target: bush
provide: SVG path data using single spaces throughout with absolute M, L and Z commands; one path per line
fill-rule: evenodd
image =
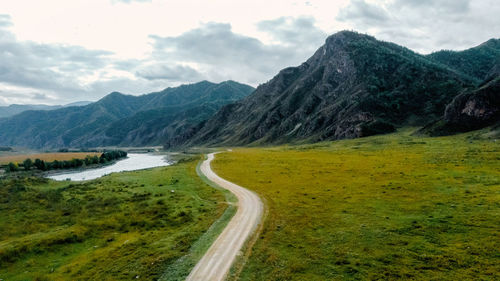
M 30 170 L 33 165 L 33 161 L 32 160 L 28 158 L 29 159 L 24 160 L 23 162 L 23 166 L 26 171 Z
M 45 165 L 45 164 L 42 160 L 38 159 L 35 159 L 34 165 L 37 169 L 42 170 L 44 169 Z
M 104 151 L 100 157 L 100 162 L 103 163 L 114 160 L 125 157 L 127 156 L 127 152 L 123 151 L 116 150 L 114 151 Z M 103 159 L 105 159 L 105 161 L 103 162 Z
M 361 127 L 361 133 L 363 137 L 380 134 L 390 133 L 395 131 L 395 127 L 391 124 L 387 122 L 379 120 L 376 120 L 371 122 L 362 124 Z
M 6 172 L 12 172 L 19 171 L 19 167 L 17 163 L 10 162 L 7 166 L 6 168 Z

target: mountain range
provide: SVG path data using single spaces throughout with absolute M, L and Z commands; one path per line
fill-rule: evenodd
M 87 105 L 91 103 L 90 101 L 79 101 L 81 102 L 76 102 L 64 105 L 50 105 L 36 104 L 28 105 L 14 104 L 7 106 L 0 106 L 0 118 L 4 118 L 13 116 L 29 110 L 53 110 L 62 108 L 66 107 L 79 106 L 83 106 Z
M 299 66 L 285 68 L 270 80 L 255 88 L 232 81 L 216 84 L 206 81 L 178 87 L 140 96 L 131 96 L 115 92 L 94 103 L 78 107 L 70 107 L 47 111 L 28 111 L 0 120 L 0 145 L 41 148 L 163 145 L 167 148 L 177 148 L 189 146 L 250 145 L 321 141 L 361 137 L 390 132 L 405 126 L 424 127 L 418 132 L 434 135 L 451 134 L 497 124 L 499 120 L 500 39 L 492 39 L 476 47 L 461 51 L 444 50 L 424 56 L 396 44 L 378 40 L 371 36 L 350 31 L 342 31 L 328 37 L 323 45 L 306 61 Z
M 327 38 L 325 44 L 317 50 L 313 56 L 299 66 L 283 69 L 271 80 L 257 88 L 253 94 L 238 102 L 224 106 L 215 116 L 167 142 L 166 147 L 202 145 L 240 145 L 274 143 L 286 143 L 292 141 L 318 141 L 361 137 L 390 132 L 401 126 L 423 126 L 442 117 L 446 107 L 456 96 L 466 91 L 473 91 L 483 80 L 495 77 L 500 55 L 500 40 L 493 39 L 474 48 L 460 52 L 442 51 L 425 56 L 392 43 L 380 41 L 371 36 L 343 30 Z M 499 93 L 494 91 L 493 96 L 498 99 Z
M 246 96 L 254 90 L 252 87 L 232 81 L 228 81 L 217 84 L 206 81 L 198 83 L 171 88 L 159 92 L 138 96 L 126 95 L 116 92 L 110 94 L 98 101 L 85 106 L 64 108 L 47 111 L 26 111 L 6 119 L 0 119 L 0 143 L 10 146 L 22 146 L 36 148 L 87 147 L 110 146 L 129 146 L 160 145 L 174 135 L 210 117 L 222 106 L 240 99 Z

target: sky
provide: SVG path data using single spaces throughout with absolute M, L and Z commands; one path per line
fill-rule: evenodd
M 476 46 L 489 39 L 500 37 L 500 6 L 496 0 L 333 0 L 316 1 L 252 0 L 53 0 L 1 0 L 0 5 L 0 106 L 12 104 L 65 104 L 77 101 L 95 101 L 114 91 L 136 95 L 157 91 L 170 87 L 206 80 L 217 82 L 232 80 L 256 86 L 269 80 L 283 68 L 300 64 L 313 54 L 324 42 L 327 36 L 342 30 L 352 30 L 372 35 L 378 39 L 397 43 L 423 54 L 444 49 L 461 50 Z

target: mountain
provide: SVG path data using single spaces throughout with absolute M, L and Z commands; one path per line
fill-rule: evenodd
M 92 102 L 82 101 L 81 102 L 69 103 L 71 104 L 63 105 L 23 105 L 14 104 L 7 106 L 0 106 L 0 118 L 4 118 L 13 116 L 28 110 L 52 110 L 59 109 L 64 107 L 79 106 L 84 106 L 89 104 Z
M 450 68 L 461 72 L 471 77 L 477 81 L 482 81 L 491 76 L 491 72 L 500 65 L 500 39 L 491 39 L 486 42 L 476 47 L 461 51 L 453 51 L 445 50 L 433 53 L 427 56 L 428 58 L 440 63 Z
M 443 118 L 438 121 L 423 128 L 420 132 L 428 133 L 433 136 L 446 135 L 480 129 L 495 124 L 500 125 L 500 75 L 484 84 L 477 89 L 471 91 L 467 91 L 455 97 L 449 105 L 447 105 Z
M 249 86 L 232 81 L 228 81 L 217 84 L 206 81 L 167 89 L 162 91 L 140 96 L 125 95 L 114 91 L 97 102 L 84 106 L 63 108 L 50 111 L 27 111 L 12 117 L 0 120 L 0 144 L 22 146 L 37 148 L 83 147 L 119 145 L 148 145 L 159 144 L 158 140 L 166 140 L 182 126 L 191 126 L 209 117 L 223 105 L 236 101 L 250 94 L 254 89 Z
M 441 117 L 446 105 L 459 93 L 465 89 L 472 88 L 478 83 L 476 79 L 460 70 L 452 68 L 430 56 L 424 56 L 392 43 L 379 41 L 370 36 L 348 31 L 342 31 L 327 38 L 325 44 L 316 51 L 314 55 L 298 67 L 290 67 L 282 70 L 271 80 L 257 88 L 254 93 L 242 100 L 223 107 L 209 120 L 187 129 L 185 133 L 168 141 L 165 146 L 170 147 L 197 145 L 238 145 L 272 143 L 283 143 L 291 141 L 317 141 L 361 137 L 381 133 L 391 132 L 397 127 L 408 125 L 423 125 Z
M 61 107 L 65 107 L 80 106 L 84 106 L 89 104 L 93 102 L 90 101 L 77 101 L 79 102 L 75 102 L 64 105 Z

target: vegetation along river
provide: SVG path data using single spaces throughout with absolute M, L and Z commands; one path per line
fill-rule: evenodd
M 118 172 L 139 170 L 163 166 L 167 166 L 171 164 L 170 162 L 166 160 L 165 155 L 143 154 L 128 154 L 128 158 L 118 161 L 111 165 L 100 168 L 81 171 L 55 174 L 48 176 L 48 178 L 59 181 L 63 180 L 82 181 L 95 179 L 111 173 Z

